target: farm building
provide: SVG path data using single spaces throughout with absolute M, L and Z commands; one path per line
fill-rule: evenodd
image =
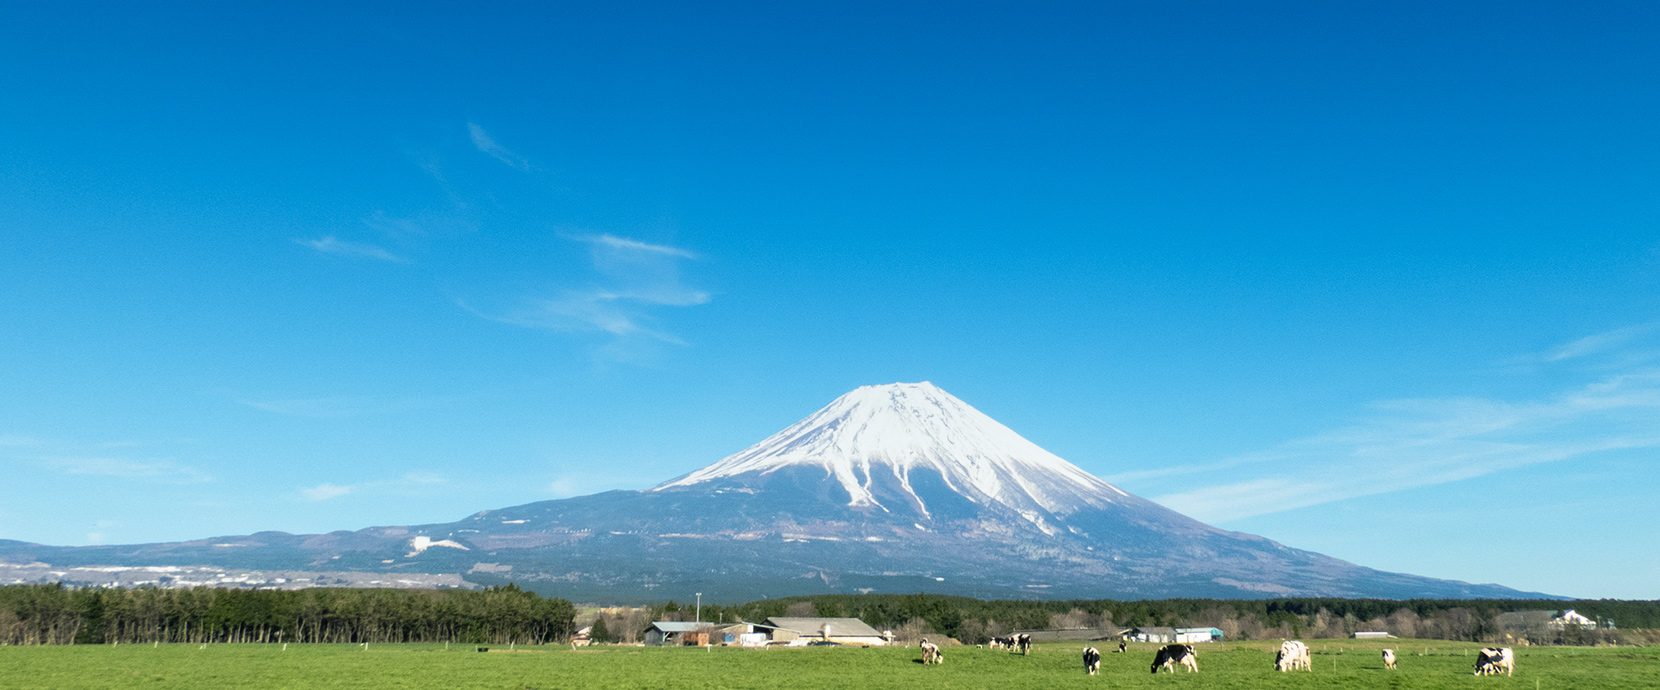
M 755 627 L 766 629 L 770 633 L 772 642 L 794 642 L 798 640 L 825 641 L 843 644 L 856 644 L 878 646 L 887 644 L 890 638 L 856 618 L 776 617 L 772 617 Z
M 1176 641 L 1176 629 L 1171 627 L 1153 626 L 1132 628 L 1126 636 L 1130 641 L 1143 642 L 1172 643 Z
M 1175 629 L 1175 642 L 1184 644 L 1218 642 L 1222 641 L 1223 633 L 1220 629 L 1212 627 L 1188 627 Z
M 1559 631 L 1572 626 L 1587 629 L 1595 629 L 1599 628 L 1614 629 L 1613 621 L 1609 620 L 1597 621 L 1571 610 L 1564 611 L 1540 610 L 1527 610 L 1502 613 L 1494 620 L 1501 629 L 1509 631 Z
M 711 623 L 657 621 L 652 623 L 644 635 L 644 644 L 651 646 L 678 646 L 711 644 L 711 636 L 717 626 Z
M 725 624 L 715 627 L 711 632 L 711 643 L 721 645 L 764 646 L 769 638 L 766 632 L 757 630 L 758 625 L 740 622 L 735 624 Z
M 1394 638 L 1395 636 L 1384 631 L 1357 631 L 1353 633 L 1353 639 L 1379 639 Z
M 1570 609 L 1555 617 L 1549 621 L 1548 625 L 1553 628 L 1565 628 L 1569 626 L 1577 626 L 1589 629 L 1593 629 L 1599 627 L 1597 622 Z

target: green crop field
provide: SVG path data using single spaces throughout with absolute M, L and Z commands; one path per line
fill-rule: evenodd
M 1030 657 L 971 647 L 947 648 L 944 666 L 921 666 L 918 650 L 903 648 L 733 648 L 545 647 L 477 653 L 475 646 L 385 645 L 267 645 L 254 644 L 0 647 L 0 688 L 7 690 L 115 690 L 130 688 L 225 690 L 233 688 L 577 690 L 680 688 L 828 689 L 935 688 L 1114 688 L 1367 688 L 1660 689 L 1660 648 L 1519 648 L 1515 677 L 1472 677 L 1474 644 L 1410 640 L 1358 641 L 1311 641 L 1315 671 L 1280 674 L 1272 670 L 1274 642 L 1200 645 L 1200 673 L 1149 674 L 1154 644 L 1133 645 L 1126 655 L 1104 650 L 1102 674 L 1091 678 L 1082 672 L 1081 643 L 1040 645 Z M 1387 645 L 1398 651 L 1400 670 L 1384 671 L 1378 651 Z

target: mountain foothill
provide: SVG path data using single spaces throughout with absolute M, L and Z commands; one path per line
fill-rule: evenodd
M 1492 584 L 1475 584 L 1375 570 L 1254 535 L 1215 528 L 1117 487 L 1046 451 L 930 382 L 863 386 L 761 442 L 701 469 L 643 490 L 615 491 L 483 511 L 452 523 L 380 527 L 312 535 L 272 532 L 162 544 L 66 547 L 0 541 L 0 561 L 68 566 L 206 566 L 258 570 L 458 574 L 473 585 L 514 584 L 575 600 L 650 601 L 702 591 L 706 597 L 734 600 L 821 593 L 924 592 L 999 599 L 1352 597 L 1357 598 L 1510 598 L 1539 596 Z

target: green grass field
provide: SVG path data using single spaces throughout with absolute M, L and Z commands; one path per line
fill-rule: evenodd
M 1091 678 L 1082 672 L 1081 643 L 1040 645 L 1030 657 L 971 647 L 947 648 L 945 665 L 926 667 L 917 662 L 919 650 L 902 648 L 797 648 L 791 649 L 595 647 L 578 650 L 556 647 L 477 653 L 475 646 L 405 645 L 290 645 L 211 645 L 0 647 L 0 690 L 113 690 L 129 688 L 229 689 L 233 688 L 574 690 L 679 688 L 830 689 L 935 688 L 1114 688 L 1289 688 L 1369 688 L 1660 689 L 1660 648 L 1518 648 L 1518 668 L 1515 677 L 1472 677 L 1474 644 L 1393 640 L 1383 641 L 1312 641 L 1314 672 L 1280 674 L 1272 670 L 1274 642 L 1200 645 L 1198 674 L 1149 674 L 1154 645 L 1133 645 L 1128 654 L 1104 653 L 1102 674 Z M 1384 671 L 1378 650 L 1391 645 L 1400 657 L 1398 672 Z

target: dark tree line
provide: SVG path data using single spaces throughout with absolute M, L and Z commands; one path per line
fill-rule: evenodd
M 58 584 L 0 586 L 0 645 L 183 642 L 307 642 L 354 643 L 435 642 L 537 644 L 568 639 L 574 631 L 574 605 L 561 598 L 544 598 L 511 585 L 484 590 L 312 589 L 286 591 L 208 588 L 182 589 L 73 589 Z
M 310 589 L 287 591 L 232 589 L 75 589 L 57 585 L 0 586 L 0 644 L 74 644 L 176 642 L 319 642 L 342 643 L 434 642 L 535 644 L 567 640 L 575 630 L 575 607 L 565 599 L 540 597 L 510 584 L 485 590 Z M 1144 600 L 983 601 L 966 597 L 868 594 L 791 597 L 727 606 L 705 603 L 700 618 L 708 622 L 760 621 L 775 616 L 857 617 L 880 630 L 893 630 L 902 637 L 919 632 L 945 634 L 973 644 L 1010 631 L 1072 627 L 1215 626 L 1232 640 L 1344 637 L 1358 630 L 1383 630 L 1403 638 L 1498 641 L 1518 632 L 1499 628 L 1498 614 L 1512 611 L 1573 609 L 1593 619 L 1617 621 L 1620 631 L 1567 629 L 1524 632 L 1535 643 L 1580 644 L 1636 641 L 1660 627 L 1660 601 L 1583 600 L 1299 599 L 1241 600 L 1188 599 Z M 651 620 L 693 620 L 695 606 L 673 602 L 606 616 L 596 632 L 602 638 L 633 643 Z

